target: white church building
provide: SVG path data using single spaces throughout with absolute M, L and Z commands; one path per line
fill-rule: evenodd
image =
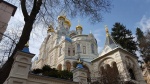
M 47 32 L 47 35 L 42 44 L 40 48 L 40 50 L 38 58 L 35 60 L 34 61 L 32 65 L 32 69 L 41 68 L 45 65 L 49 65 L 53 68 L 55 68 L 59 70 L 66 70 L 71 71 L 75 69 L 77 64 L 77 60 L 80 59 L 83 63 L 84 68 L 87 69 L 88 73 L 87 76 L 91 78 L 99 77 L 102 74 L 99 74 L 101 65 L 102 66 L 104 66 L 107 64 L 111 65 L 115 62 L 117 65 L 119 72 L 123 77 L 124 75 L 125 80 L 132 80 L 136 82 L 138 83 L 136 84 L 146 84 L 143 78 L 141 70 L 138 64 L 137 57 L 131 53 L 124 49 L 114 41 L 114 40 L 109 33 L 107 27 L 105 28 L 106 30 L 106 39 L 104 47 L 101 53 L 98 53 L 98 46 L 97 41 L 93 34 L 91 33 L 87 35 L 82 33 L 83 29 L 81 25 L 77 25 L 75 30 L 70 31 L 71 23 L 65 16 L 59 16 L 58 19 L 58 27 L 54 28 L 52 27 L 54 26 L 50 25 Z

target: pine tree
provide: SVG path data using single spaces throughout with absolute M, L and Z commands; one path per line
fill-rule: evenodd
M 136 31 L 137 40 L 140 41 L 144 36 L 144 35 L 143 31 L 139 28 L 137 28 Z
M 133 39 L 135 38 L 132 36 L 132 32 L 130 30 L 126 29 L 126 28 L 123 24 L 117 23 L 116 22 L 113 26 L 111 34 L 115 41 L 123 47 L 123 48 L 132 53 L 135 54 L 135 52 L 137 49 L 137 41 L 136 43 Z
M 136 34 L 138 43 L 139 51 L 141 54 L 142 56 L 143 52 L 143 46 L 144 46 L 143 42 L 145 42 L 145 37 L 143 31 L 139 28 L 136 29 Z

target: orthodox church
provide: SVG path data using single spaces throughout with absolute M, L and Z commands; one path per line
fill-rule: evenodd
M 108 32 L 108 28 L 107 27 L 105 28 L 106 32 L 106 39 L 104 47 L 101 52 L 102 53 L 98 53 L 98 46 L 97 41 L 93 34 L 91 33 L 87 35 L 82 33 L 83 29 L 84 28 L 80 25 L 77 25 L 75 30 L 70 31 L 71 23 L 66 17 L 67 16 L 59 16 L 58 19 L 58 27 L 54 28 L 52 27 L 54 26 L 50 25 L 47 32 L 47 35 L 42 44 L 40 48 L 38 59 L 34 60 L 34 62 L 32 64 L 32 69 L 40 68 L 45 65 L 49 65 L 53 68 L 55 68 L 59 70 L 66 70 L 71 71 L 75 69 L 77 65 L 77 60 L 81 60 L 84 68 L 86 69 L 88 73 L 88 77 L 92 78 L 99 77 L 100 77 L 101 74 L 99 74 L 100 70 L 100 67 L 104 66 L 107 64 L 111 65 L 110 66 L 115 62 L 117 65 L 117 67 L 120 75 L 121 74 L 124 78 L 126 80 L 132 80 L 138 83 L 139 84 L 146 84 L 143 78 L 141 70 L 138 64 L 137 57 L 131 53 L 124 49 L 119 45 L 118 45 Z

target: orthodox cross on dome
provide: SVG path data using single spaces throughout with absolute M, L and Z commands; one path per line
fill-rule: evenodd
M 78 25 L 80 25 L 80 20 L 78 18 Z
M 49 24 L 50 27 L 52 25 L 53 27 L 54 23 L 55 22 L 50 22 L 50 26 Z
M 106 24 L 105 27 L 106 35 L 109 36 L 108 26 Z
M 92 33 L 90 29 L 90 35 Z
M 66 10 L 64 9 L 60 12 L 59 16 L 66 16 Z

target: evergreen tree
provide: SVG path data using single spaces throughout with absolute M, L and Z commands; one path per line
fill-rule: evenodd
M 137 28 L 136 31 L 137 40 L 140 44 L 141 39 L 145 36 L 144 35 L 143 31 L 139 28 Z
M 136 33 L 138 44 L 139 51 L 138 49 L 139 53 L 140 51 L 140 56 L 142 56 L 144 47 L 145 46 L 145 42 L 144 44 L 142 43 L 147 41 L 145 41 L 145 37 L 143 31 L 139 28 L 136 29 Z
M 123 47 L 123 48 L 132 53 L 135 54 L 135 52 L 137 49 L 137 44 L 133 39 L 135 38 L 132 36 L 132 32 L 130 30 L 126 29 L 126 28 L 123 24 L 117 23 L 116 22 L 113 26 L 111 34 L 115 41 Z

